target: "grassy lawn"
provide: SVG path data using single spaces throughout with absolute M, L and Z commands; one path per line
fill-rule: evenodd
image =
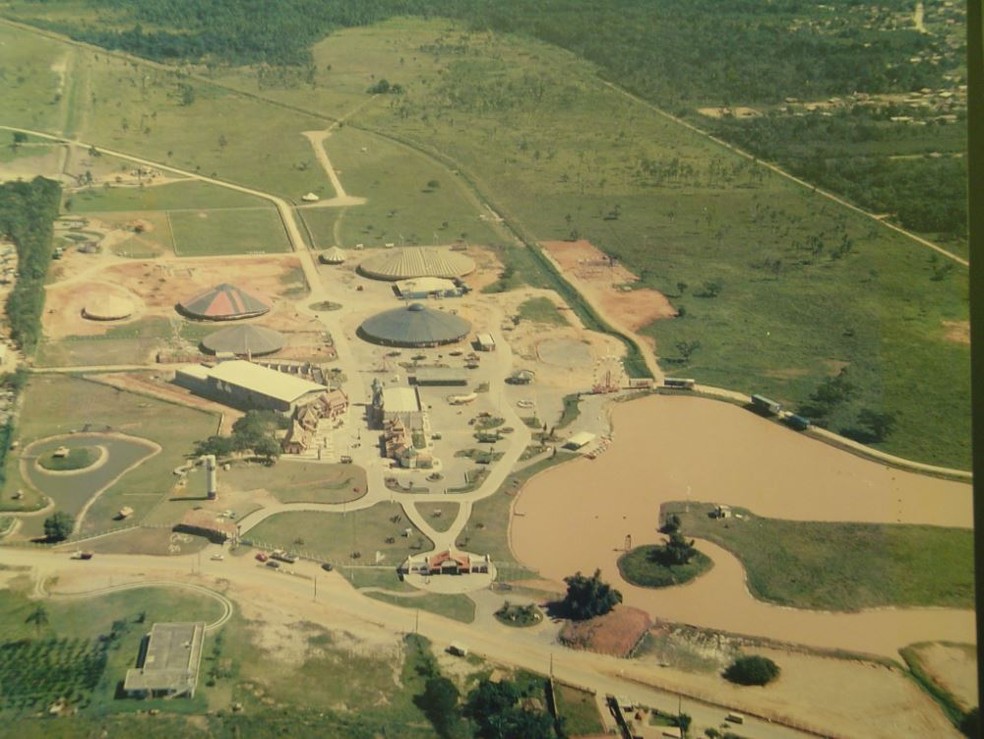
M 64 111 L 52 102 L 59 88 L 59 75 L 51 68 L 53 64 L 67 59 L 71 52 L 61 43 L 5 26 L 0 31 L 0 39 L 4 52 L 4 65 L 9 71 L 0 82 L 4 103 L 0 112 L 0 120 L 3 124 L 59 132 L 64 121 Z M 9 142 L 11 134 L 3 132 L 4 144 Z
M 498 570 L 497 580 L 524 579 L 532 573 L 516 561 L 508 542 L 509 510 L 516 494 L 523 483 L 538 472 L 573 457 L 566 453 L 558 452 L 556 457 L 537 462 L 510 476 L 494 494 L 473 504 L 472 515 L 466 528 L 458 539 L 468 538 L 468 551 L 490 555 Z M 519 482 L 513 485 L 514 480 Z
M 219 186 L 194 180 L 186 180 L 145 187 L 94 187 L 72 194 L 71 214 L 102 213 L 121 211 L 154 211 L 271 208 L 269 201 Z
M 143 364 L 152 359 L 153 355 L 173 334 L 172 323 L 165 318 L 151 317 L 137 320 L 110 328 L 103 335 L 85 336 L 69 336 L 57 341 L 43 340 L 38 349 L 36 365 L 44 367 L 97 366 L 119 364 Z
M 63 456 L 55 456 L 54 452 L 43 455 L 37 460 L 40 466 L 47 470 L 58 471 L 64 471 L 81 470 L 93 464 L 99 457 L 99 451 L 92 447 L 77 447 L 71 449 Z
M 691 505 L 688 514 L 683 503 L 668 504 L 663 513 L 675 512 L 681 517 L 681 530 L 688 536 L 707 539 L 735 553 L 746 569 L 749 589 L 759 599 L 791 607 L 846 611 L 888 606 L 934 606 L 958 608 L 974 608 L 973 531 L 929 526 L 785 521 L 758 517 L 744 509 L 735 509 L 744 519 L 710 519 L 711 505 Z
M 623 578 L 632 584 L 644 587 L 660 588 L 687 583 L 705 573 L 713 567 L 713 560 L 698 551 L 689 563 L 684 565 L 666 565 L 656 560 L 654 556 L 664 548 L 660 545 L 646 545 L 635 548 L 618 558 L 618 569 Z
M 447 531 L 453 523 L 458 513 L 459 503 L 416 503 L 415 506 L 422 516 L 426 518 L 428 522 L 435 530 L 440 532 Z
M 366 588 L 379 588 L 396 592 L 418 592 L 415 588 L 402 580 L 394 567 L 342 566 L 336 569 L 345 578 L 357 589 Z
M 230 470 L 221 472 L 221 484 L 234 490 L 247 491 L 262 489 L 268 490 L 282 503 L 310 502 L 319 503 L 337 503 L 350 502 L 364 496 L 366 491 L 365 471 L 360 467 L 352 465 L 332 465 L 316 463 L 283 461 L 272 466 L 257 464 L 234 464 Z
M 446 595 L 442 594 L 426 594 L 414 597 L 407 597 L 377 592 L 368 592 L 366 596 L 377 600 L 404 608 L 424 611 L 470 624 L 474 620 L 475 612 L 475 603 L 467 595 L 459 594 Z
M 604 733 L 604 726 L 600 718 L 594 694 L 579 689 L 559 682 L 554 682 L 554 698 L 556 703 L 558 715 L 564 718 L 564 728 L 567 736 L 595 735 Z
M 568 322 L 564 315 L 558 310 L 554 302 L 544 296 L 530 299 L 519 305 L 518 316 L 521 320 L 526 320 L 547 325 L 566 326 Z
M 114 245 L 111 250 L 114 255 L 138 259 L 148 259 L 160 256 L 173 256 L 173 239 L 166 212 L 156 211 L 124 211 L 95 212 L 86 214 L 83 218 L 92 217 L 104 223 L 126 230 L 133 221 L 140 220 L 150 225 L 141 233 L 135 233 Z
M 276 210 L 271 208 L 169 212 L 169 220 L 174 239 L 175 251 L 178 256 L 199 256 L 260 253 L 280 253 L 290 251 L 290 245 L 280 218 Z
M 89 426 L 100 429 L 106 426 L 131 435 L 146 438 L 161 445 L 162 450 L 108 488 L 90 508 L 81 532 L 88 535 L 109 527 L 115 513 L 125 505 L 135 509 L 130 521 L 139 522 L 170 490 L 174 480 L 172 470 L 182 464 L 194 441 L 214 434 L 219 420 L 211 414 L 69 376 L 37 375 L 31 377 L 25 390 L 24 403 L 32 411 L 21 415 L 17 434 L 23 446 L 33 440 Z M 18 456 L 8 454 L 5 467 L 6 479 L 3 501 L 9 501 L 14 490 L 23 489 L 28 497 L 22 502 L 30 508 L 33 491 L 20 476 Z M 27 518 L 21 531 L 28 536 L 40 534 L 43 519 Z
M 431 543 L 403 517 L 402 509 L 398 504 L 383 502 L 366 509 L 336 514 L 308 512 L 293 512 L 281 513 L 264 521 L 249 532 L 246 538 L 256 546 L 261 547 L 294 549 L 314 558 L 340 564 L 388 564 L 395 568 L 410 555 L 430 547 Z M 406 528 L 412 528 L 409 538 L 402 536 Z M 300 539 L 304 544 L 295 544 Z M 377 562 L 377 553 L 382 556 Z

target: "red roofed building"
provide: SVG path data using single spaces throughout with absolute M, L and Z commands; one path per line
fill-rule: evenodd
M 479 557 L 451 549 L 440 552 L 409 557 L 400 569 L 407 574 L 431 575 L 450 574 L 456 575 L 478 573 L 489 573 L 491 562 L 489 555 Z

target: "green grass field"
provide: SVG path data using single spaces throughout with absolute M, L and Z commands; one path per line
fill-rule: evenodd
M 423 611 L 466 623 L 470 623 L 474 620 L 475 612 L 475 603 L 467 595 L 459 594 L 446 595 L 442 594 L 425 594 L 413 597 L 402 596 L 378 592 L 368 592 L 366 596 L 377 600 L 404 608 Z
M 159 211 L 192 210 L 273 208 L 269 201 L 215 185 L 191 180 L 139 188 L 135 187 L 112 187 L 108 189 L 98 187 L 82 190 L 69 196 L 72 200 L 71 214 L 98 214 L 119 211 Z
M 69 60 L 71 53 L 63 44 L 3 25 L 0 29 L 0 42 L 4 51 L 4 66 L 9 71 L 0 82 L 4 103 L 0 112 L 0 123 L 60 133 L 64 120 L 64 109 L 54 102 L 59 89 L 59 74 L 51 67 Z
M 81 470 L 93 464 L 99 457 L 99 452 L 94 447 L 77 447 L 69 450 L 65 456 L 55 456 L 53 452 L 42 456 L 38 461 L 45 470 L 64 471 Z
M 370 246 L 381 246 L 386 243 L 449 244 L 459 240 L 482 244 L 497 243 L 507 236 L 490 221 L 478 217 L 487 214 L 459 177 L 448 172 L 447 168 L 407 146 L 351 127 L 345 127 L 334 132 L 325 142 L 325 148 L 348 194 L 368 198 L 365 204 L 343 208 L 304 208 L 303 214 L 320 249 L 336 244 L 347 248 L 361 242 Z M 427 187 L 430 182 L 438 183 L 437 187 Z
M 283 503 L 313 502 L 318 503 L 341 503 L 354 501 L 366 494 L 366 473 L 361 467 L 350 465 L 328 465 L 316 463 L 286 461 L 272 466 L 256 464 L 243 465 L 237 464 L 227 471 L 221 472 L 222 484 L 233 490 L 249 491 L 263 489 L 267 490 Z
M 152 359 L 154 354 L 173 334 L 172 324 L 167 319 L 150 317 L 113 327 L 101 335 L 87 336 L 70 336 L 57 341 L 42 340 L 36 355 L 36 365 L 43 367 L 99 366 L 119 364 L 143 364 Z
M 683 503 L 666 504 L 663 514 L 676 513 L 681 517 L 681 530 L 688 536 L 710 540 L 736 554 L 746 569 L 748 587 L 756 598 L 786 606 L 837 611 L 855 611 L 865 608 L 892 606 L 907 607 L 926 606 L 974 608 L 973 531 L 929 526 L 785 521 L 758 517 L 743 509 L 735 509 L 744 519 L 711 519 L 707 514 L 713 509 L 710 504 L 691 505 L 688 513 Z
M 174 481 L 172 470 L 183 463 L 195 440 L 205 438 L 216 431 L 218 419 L 211 414 L 175 405 L 149 397 L 121 391 L 105 385 L 68 376 L 44 375 L 31 378 L 24 392 L 24 401 L 33 411 L 21 416 L 17 435 L 23 446 L 36 439 L 83 428 L 87 424 L 99 429 L 105 426 L 154 441 L 162 446 L 162 452 L 149 459 L 107 489 L 90 509 L 82 528 L 82 534 L 90 534 L 110 527 L 117 511 L 126 505 L 135 509 L 131 521 L 139 522 L 169 492 Z M 10 501 L 12 492 L 19 488 L 25 490 L 24 506 L 31 507 L 35 493 L 20 476 L 18 457 L 8 454 L 5 467 L 6 478 L 3 501 Z M 26 518 L 21 531 L 26 536 L 41 534 L 42 518 Z
M 457 516 L 459 508 L 459 503 L 416 503 L 415 506 L 420 513 L 436 531 L 442 532 L 448 530 L 454 522 Z
M 518 315 L 519 319 L 549 325 L 564 326 L 568 325 L 568 321 L 549 298 L 540 297 L 527 300 L 519 306 Z
M 554 681 L 554 696 L 558 713 L 564 720 L 564 729 L 568 736 L 595 735 L 604 733 L 604 726 L 599 715 L 595 695 L 569 685 Z
M 169 212 L 168 218 L 173 235 L 176 255 L 181 256 L 206 256 L 263 253 L 280 253 L 290 251 L 290 244 L 277 210 L 270 208 L 251 209 Z
M 403 517 L 401 506 L 394 503 L 378 503 L 370 508 L 335 514 L 306 512 L 281 513 L 264 521 L 248 532 L 245 538 L 258 547 L 277 547 L 295 550 L 315 558 L 339 564 L 389 564 L 395 569 L 408 555 L 429 549 L 432 544 Z M 413 529 L 409 537 L 402 536 L 406 528 Z M 376 561 L 377 552 L 383 557 Z M 294 544 L 299 538 L 303 544 Z

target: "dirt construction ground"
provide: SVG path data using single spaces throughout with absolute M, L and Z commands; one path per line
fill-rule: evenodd
M 588 241 L 581 240 L 572 242 L 542 242 L 541 246 L 558 265 L 566 277 L 572 280 L 585 297 L 610 320 L 628 331 L 634 332 L 658 319 L 674 317 L 676 312 L 665 296 L 657 291 L 646 288 L 632 289 L 632 285 L 638 282 L 638 277 L 617 262 L 610 264 L 607 256 Z

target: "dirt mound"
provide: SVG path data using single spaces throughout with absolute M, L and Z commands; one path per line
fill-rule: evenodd
M 640 609 L 624 606 L 618 606 L 608 614 L 580 622 L 570 622 L 563 627 L 559 639 L 567 647 L 627 658 L 653 625 L 650 615 Z

